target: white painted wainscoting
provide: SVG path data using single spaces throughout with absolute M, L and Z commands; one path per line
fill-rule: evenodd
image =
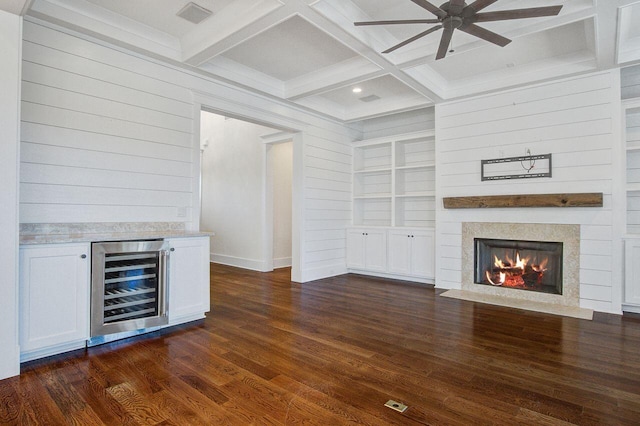
M 551 223 L 580 225 L 580 306 L 599 311 L 621 313 L 622 252 L 619 207 L 621 202 L 619 192 L 613 190 L 620 164 L 620 80 L 619 71 L 604 72 L 438 105 L 436 109 L 436 195 L 436 286 L 443 288 L 459 289 L 461 284 L 461 222 Z M 569 192 L 603 192 L 605 205 L 601 208 L 523 208 L 445 210 L 442 205 L 442 197 Z M 481 181 L 480 160 L 525 155 L 527 148 L 534 154 L 553 154 L 553 177 L 499 181 Z

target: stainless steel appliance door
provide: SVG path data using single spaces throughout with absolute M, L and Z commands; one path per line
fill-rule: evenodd
M 91 312 L 91 337 L 100 336 L 168 324 L 168 314 L 167 285 L 168 251 L 164 240 L 155 241 L 129 241 L 92 243 L 92 289 Z

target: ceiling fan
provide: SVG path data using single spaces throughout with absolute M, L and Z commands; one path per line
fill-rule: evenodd
M 444 58 L 450 45 L 454 30 L 456 29 L 503 47 L 509 44 L 511 40 L 477 25 L 475 23 L 558 15 L 563 6 L 552 6 L 498 11 L 479 13 L 479 12 L 499 0 L 476 0 L 468 6 L 464 0 L 450 0 L 438 7 L 425 0 L 411 0 L 412 2 L 425 9 L 437 17 L 437 19 L 420 19 L 375 21 L 353 22 L 357 26 L 407 24 L 439 24 L 381 52 L 389 53 L 440 29 L 444 29 L 436 56 L 436 60 Z

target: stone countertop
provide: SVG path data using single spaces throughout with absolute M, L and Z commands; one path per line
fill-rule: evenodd
M 142 240 L 166 238 L 175 238 L 194 237 L 211 236 L 216 235 L 212 232 L 176 230 L 157 230 L 155 231 L 141 231 L 119 232 L 89 233 L 48 234 L 38 234 L 20 235 L 20 245 L 53 244 L 91 242 L 113 241 Z

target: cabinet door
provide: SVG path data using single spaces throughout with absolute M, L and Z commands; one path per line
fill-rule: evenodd
M 411 259 L 410 252 L 411 242 L 410 231 L 401 231 L 389 231 L 389 272 L 394 273 L 408 275 L 411 273 Z
M 365 233 L 365 268 L 368 270 L 382 272 L 386 272 L 387 266 L 387 247 L 386 230 L 367 230 Z
M 624 301 L 629 304 L 640 305 L 640 239 L 630 239 L 625 241 L 625 284 Z
M 168 303 L 169 319 L 173 324 L 182 317 L 202 315 L 210 310 L 209 237 L 192 237 L 190 238 L 177 238 L 167 239 L 170 248 L 169 261 L 169 296 Z
M 90 248 L 88 244 L 56 245 L 25 247 L 20 249 L 20 344 L 22 352 L 26 352 L 88 339 L 89 335 Z
M 361 269 L 365 269 L 365 232 L 362 230 L 351 229 L 347 231 L 347 255 L 346 262 L 348 268 Z
M 421 231 L 423 232 L 413 232 L 411 240 L 411 274 L 417 276 L 425 278 L 434 278 L 435 272 L 435 238 L 433 233 Z

